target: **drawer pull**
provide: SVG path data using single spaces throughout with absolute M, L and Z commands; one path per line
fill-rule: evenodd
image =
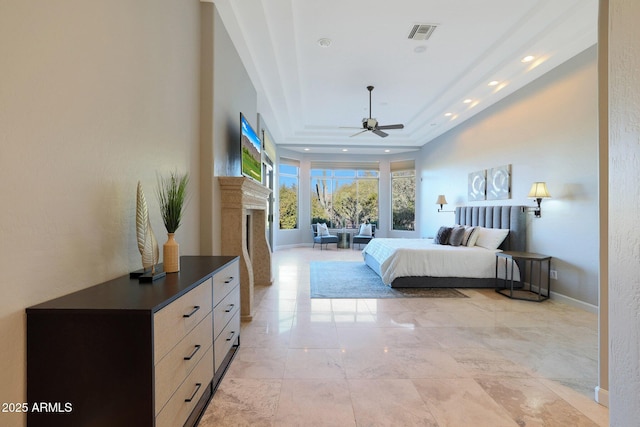
M 231 331 L 229 334 L 229 335 L 226 339 L 226 341 L 231 341 L 235 335 L 235 331 Z
M 231 276 L 225 280 L 224 283 L 226 284 L 230 283 L 235 279 L 233 278 L 235 277 Z
M 191 360 L 199 350 L 201 347 L 201 345 L 195 345 L 195 349 L 194 350 L 189 356 L 185 356 L 184 359 L 185 360 Z
M 231 312 L 233 309 L 235 305 L 234 304 L 230 304 L 226 310 L 224 311 L 227 313 Z
M 196 388 L 193 394 L 189 398 L 185 399 L 185 402 L 190 402 L 194 399 L 198 392 L 201 387 L 202 384 L 201 383 L 197 383 L 196 386 Z
M 200 306 L 194 306 L 194 309 L 188 314 L 184 314 L 183 316 L 184 318 L 188 318 L 190 317 L 197 312 L 200 308 Z

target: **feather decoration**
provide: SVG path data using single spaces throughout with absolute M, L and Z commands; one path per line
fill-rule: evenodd
M 142 188 L 141 182 L 139 180 L 137 186 L 136 211 L 136 229 L 137 241 L 138 249 L 141 255 L 143 255 L 145 246 L 147 228 L 148 220 L 148 210 L 145 197 Z
M 150 224 L 147 205 L 143 190 L 140 182 L 138 182 L 137 190 L 136 223 L 136 231 L 138 248 L 142 258 L 142 263 L 145 270 L 150 267 L 155 274 L 155 266 L 159 259 L 159 251 L 158 244 Z

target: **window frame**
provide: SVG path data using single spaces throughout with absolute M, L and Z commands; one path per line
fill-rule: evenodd
M 314 200 L 317 194 L 314 184 L 320 179 L 327 180 L 330 184 L 330 193 L 331 197 L 330 216 L 329 220 L 327 221 L 330 228 L 341 228 L 343 224 L 338 224 L 334 223 L 335 212 L 333 203 L 336 192 L 345 182 L 349 181 L 348 185 L 355 184 L 357 192 L 361 181 L 375 181 L 376 195 L 376 217 L 373 223 L 379 224 L 380 200 L 380 172 L 377 164 L 367 163 L 360 165 L 353 163 L 342 165 L 338 163 L 335 164 L 323 163 L 312 163 L 309 173 L 310 181 L 310 204 L 309 219 L 312 223 L 316 218 L 313 216 L 314 208 Z M 357 221 L 365 221 L 358 213 Z M 358 227 L 359 224 L 348 224 L 352 227 Z M 360 197 L 357 197 L 358 205 L 361 206 Z M 371 177 L 366 175 L 371 173 Z
M 391 163 L 390 178 L 390 229 L 394 232 L 416 232 L 416 200 L 417 190 L 416 186 L 417 182 L 416 180 L 417 176 L 414 161 L 398 161 L 394 166 L 394 162 Z M 402 179 L 413 179 L 413 212 L 412 229 L 405 229 L 395 228 L 396 224 L 394 210 L 394 204 L 395 200 L 394 195 L 394 181 Z M 404 175 L 407 173 L 411 173 L 408 175 Z
M 278 165 L 278 231 L 285 231 L 300 230 L 300 165 L 299 161 L 290 159 L 280 158 Z M 290 179 L 295 179 L 296 194 L 295 227 L 291 228 L 282 228 L 282 211 L 281 207 L 282 200 L 281 196 L 282 180 L 281 178 Z M 284 172 L 280 169 L 284 166 L 295 167 L 295 173 Z

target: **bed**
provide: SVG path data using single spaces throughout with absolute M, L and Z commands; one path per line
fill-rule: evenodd
M 526 211 L 523 206 L 475 206 L 471 207 L 457 207 L 455 213 L 455 224 L 460 225 L 477 226 L 493 229 L 509 229 L 508 235 L 496 251 L 479 247 L 453 246 L 434 244 L 433 239 L 391 239 L 375 238 L 363 250 L 364 262 L 381 277 L 384 283 L 392 287 L 428 287 L 491 288 L 495 287 L 496 261 L 495 253 L 500 250 L 526 251 Z M 520 273 L 516 267 L 513 278 L 518 281 Z M 499 277 L 504 277 L 504 267 L 500 267 Z

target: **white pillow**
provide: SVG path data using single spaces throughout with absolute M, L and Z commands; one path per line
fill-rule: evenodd
M 371 237 L 372 235 L 372 229 L 371 224 L 361 224 L 358 236 L 367 236 Z
M 493 250 L 497 249 L 507 236 L 509 232 L 509 229 L 493 229 L 482 227 L 478 227 L 478 237 L 475 245 L 488 249 Z
M 318 236 L 326 237 L 330 236 L 326 223 L 319 223 L 317 224 Z

